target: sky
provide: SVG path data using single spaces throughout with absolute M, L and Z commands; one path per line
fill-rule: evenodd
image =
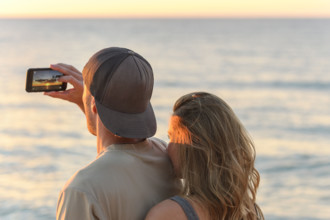
M 0 0 L 0 17 L 4 18 L 21 17 L 25 18 L 56 17 L 72 18 L 77 17 L 84 17 L 88 18 L 92 17 L 101 18 L 105 17 L 116 18 L 130 18 L 139 17 L 143 18 L 156 17 L 176 17 L 180 18 L 189 17 L 280 17 L 330 17 L 330 0 Z

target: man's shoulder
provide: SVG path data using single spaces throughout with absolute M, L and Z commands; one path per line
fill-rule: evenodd
M 147 139 L 151 141 L 152 141 L 152 142 L 166 146 L 168 144 L 166 142 L 156 137 L 151 137 Z
M 97 184 L 97 183 L 102 176 L 102 170 L 107 169 L 108 172 L 111 172 L 112 166 L 108 164 L 109 165 L 105 165 L 103 160 L 102 162 L 102 157 L 99 157 L 85 166 L 76 171 L 67 182 L 63 188 L 63 190 L 81 190 L 86 191 L 93 186 L 93 183 Z M 107 163 L 111 163 L 114 161 L 112 160 L 107 160 Z M 106 168 L 102 167 L 106 166 Z
M 166 151 L 166 149 L 167 143 L 164 141 L 160 139 L 155 137 L 152 137 L 148 139 L 153 146 L 159 149 L 164 152 Z
M 63 190 L 71 189 L 79 190 L 83 190 L 87 192 L 105 183 L 106 183 L 110 186 L 116 179 L 120 178 L 124 175 L 127 175 L 127 170 L 132 170 L 131 172 L 140 170 L 143 166 L 144 170 L 146 165 L 150 166 L 151 164 L 155 169 L 160 167 L 158 166 L 154 166 L 154 162 L 156 161 L 165 165 L 161 166 L 166 170 L 170 168 L 165 168 L 165 166 L 169 165 L 169 160 L 166 151 L 166 143 L 158 138 L 153 137 L 148 139 L 148 145 L 151 145 L 153 150 L 148 152 L 144 151 L 136 151 L 112 149 L 110 148 L 97 157 L 96 159 L 84 167 L 78 170 L 67 182 L 63 188 Z M 114 174 L 117 178 L 112 178 Z M 151 159 L 153 163 L 149 163 Z
M 90 174 L 94 174 L 93 173 L 89 168 L 88 170 L 88 166 L 84 167 L 75 172 L 66 183 L 62 189 L 62 191 L 86 191 L 86 183 L 90 181 L 92 179 Z

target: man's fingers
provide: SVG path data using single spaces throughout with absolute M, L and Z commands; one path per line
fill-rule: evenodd
M 74 67 L 74 66 L 67 64 L 61 63 L 59 63 L 55 65 L 57 65 L 62 66 L 72 71 L 77 72 L 81 72 Z
M 60 91 L 44 92 L 44 95 L 51 96 L 49 97 L 57 98 L 69 101 L 68 97 L 68 93 L 70 93 L 70 90 L 65 90 L 67 91 Z
M 58 81 L 63 82 L 67 82 L 73 85 L 73 87 L 79 89 L 83 89 L 83 83 L 82 81 L 77 79 L 70 75 L 65 75 L 61 77 L 58 80 Z
M 77 90 L 72 88 L 64 91 L 60 91 L 44 92 L 44 95 L 50 96 L 51 97 L 60 99 L 64 100 L 77 104 L 84 113 L 84 106 L 82 100 L 82 93 L 77 91 Z
M 60 72 L 64 74 L 65 75 L 70 75 L 79 80 L 83 80 L 82 75 L 79 70 L 72 66 L 67 64 L 60 63 L 58 64 L 54 64 L 50 65 L 51 68 Z

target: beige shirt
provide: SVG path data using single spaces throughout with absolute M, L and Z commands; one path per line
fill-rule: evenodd
M 161 201 L 174 195 L 178 192 L 179 184 L 179 180 L 174 178 L 173 170 L 165 149 L 166 144 L 158 139 L 154 138 L 150 138 L 141 143 L 135 144 L 112 145 L 98 155 L 94 161 L 74 174 L 63 188 L 60 194 L 57 207 L 57 219 L 83 220 L 87 219 L 128 220 L 133 220 L 144 219 L 149 209 Z

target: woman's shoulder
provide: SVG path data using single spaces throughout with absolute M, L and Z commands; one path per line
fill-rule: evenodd
M 186 220 L 187 218 L 183 210 L 180 205 L 176 202 L 170 199 L 168 199 L 161 202 L 155 206 L 149 211 L 147 215 L 146 220 L 154 220 L 152 219 L 160 220 L 167 219 Z

